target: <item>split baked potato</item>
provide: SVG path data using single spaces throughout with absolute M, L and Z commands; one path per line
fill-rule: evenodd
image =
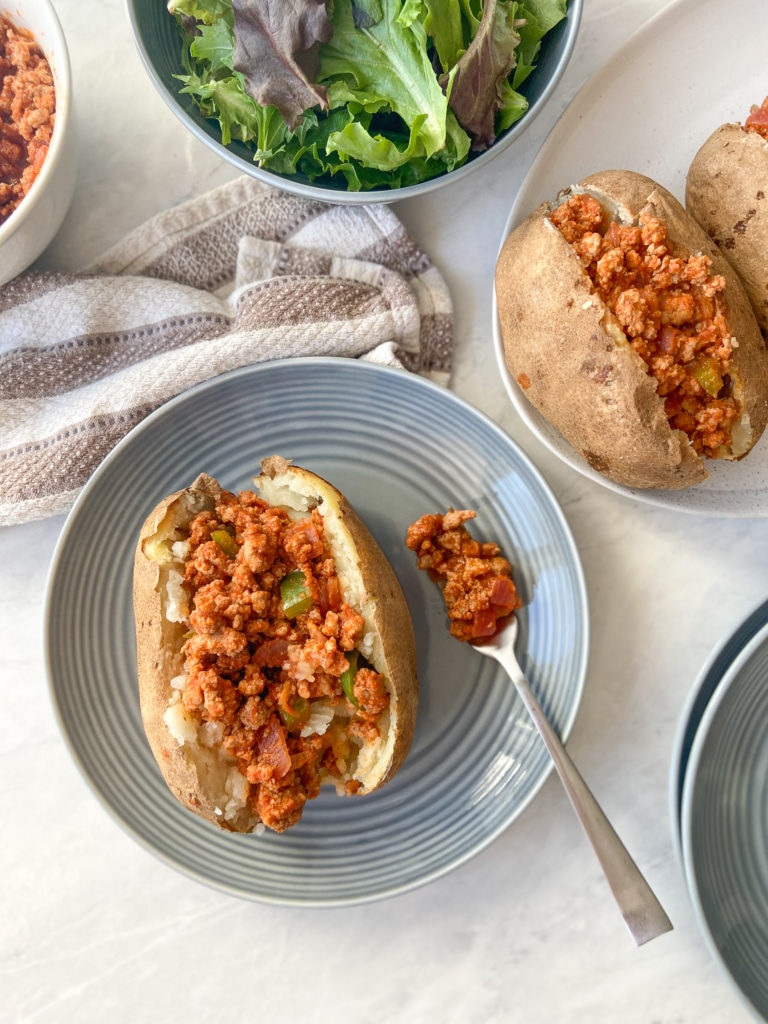
M 404 596 L 388 560 L 343 495 L 321 477 L 274 456 L 264 460 L 252 492 L 230 493 L 204 473 L 188 487 L 160 502 L 143 525 L 135 554 L 134 597 L 141 713 L 146 735 L 167 785 L 185 807 L 226 831 L 249 832 L 262 825 L 280 832 L 298 822 L 304 806 L 328 782 L 344 795 L 368 794 L 392 778 L 405 759 L 413 736 L 417 706 L 416 656 L 412 623 Z
M 764 336 L 768 339 L 768 98 L 759 106 L 754 106 L 744 123 L 730 123 L 719 126 L 697 152 L 688 171 L 686 185 L 686 207 L 717 245 L 741 278 Z
M 760 438 L 768 419 L 768 355 L 740 279 L 706 234 L 668 191 L 647 177 L 628 171 L 614 170 L 594 174 L 542 204 L 506 238 L 498 258 L 494 282 L 506 364 L 527 398 L 595 470 L 628 487 L 680 489 L 697 484 L 707 477 L 707 458 L 742 459 Z

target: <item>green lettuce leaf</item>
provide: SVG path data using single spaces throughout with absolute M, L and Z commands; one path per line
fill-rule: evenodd
M 202 76 L 191 67 L 186 74 L 177 76 L 183 83 L 182 92 L 194 96 L 204 116 L 218 120 L 224 145 L 228 145 L 233 139 L 254 145 L 256 152 L 254 159 L 263 160 L 283 144 L 287 134 L 286 126 L 274 107 L 262 108 L 249 96 L 245 93 L 241 78 L 234 74 L 224 77 Z
M 566 0 L 523 0 L 517 7 L 516 17 L 522 23 L 519 28 L 520 36 L 520 44 L 517 55 L 517 64 L 512 81 L 512 88 L 517 90 L 534 68 L 543 36 L 566 16 Z
M 443 71 L 447 72 L 456 64 L 472 39 L 467 29 L 466 33 L 462 20 L 461 5 L 455 0 L 424 0 L 427 10 L 425 21 L 425 28 L 435 47 Z
M 357 0 L 357 2 L 336 2 L 331 19 L 333 30 L 332 40 L 321 48 L 319 79 L 324 82 L 337 77 L 347 80 L 351 94 L 378 98 L 386 102 L 391 111 L 403 120 L 412 137 L 407 146 L 414 156 L 423 153 L 428 158 L 445 146 L 447 101 L 437 81 L 429 56 L 424 18 L 426 10 L 421 3 L 417 10 L 423 17 L 415 17 L 416 10 L 412 4 L 404 8 L 403 0 Z M 372 136 L 368 145 L 372 152 L 377 152 L 377 139 Z M 357 148 L 363 141 L 359 132 L 355 132 L 354 144 Z M 335 140 L 342 146 L 344 140 Z
M 525 8 L 527 14 L 533 16 L 537 23 L 541 36 L 548 32 L 566 16 L 566 0 L 523 0 L 520 6 Z M 526 14 L 521 11 L 518 17 L 526 17 Z
M 169 0 L 168 9 L 170 13 L 179 16 L 184 16 L 207 25 L 211 25 L 217 20 L 222 18 L 232 25 L 233 19 L 232 0 Z
M 522 94 L 513 89 L 508 81 L 503 81 L 500 92 L 501 104 L 496 118 L 495 129 L 497 135 L 504 131 L 521 118 L 528 108 L 528 101 Z
M 221 71 L 232 71 L 233 65 L 234 40 L 231 27 L 224 18 L 218 18 L 211 25 L 204 24 L 198 28 L 199 34 L 195 36 L 190 44 L 190 54 L 198 59 L 209 63 L 211 75 Z

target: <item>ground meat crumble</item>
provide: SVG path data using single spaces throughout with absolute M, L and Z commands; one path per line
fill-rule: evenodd
M 4 18 L 0 20 L 0 223 L 16 209 L 28 192 L 42 167 L 51 141 L 55 117 L 55 89 L 50 66 L 29 32 L 13 25 Z
M 501 555 L 499 546 L 494 543 L 482 543 L 472 538 L 464 524 L 477 516 L 474 510 L 451 510 L 444 514 L 425 514 L 408 528 L 406 542 L 408 547 L 417 554 L 419 568 L 426 570 L 441 587 L 451 625 L 450 632 L 457 639 L 467 641 L 491 636 L 499 629 L 499 622 L 523 605 L 512 579 L 510 563 Z
M 384 678 L 361 662 L 347 694 L 341 677 L 351 668 L 349 655 L 364 635 L 364 618 L 342 600 L 342 592 L 318 510 L 293 523 L 282 509 L 274 509 L 252 492 L 222 493 L 215 510 L 200 513 L 190 523 L 184 581 L 192 602 L 185 645 L 186 673 L 183 705 L 201 724 L 218 723 L 223 746 L 248 781 L 250 803 L 266 826 L 281 832 L 299 820 L 306 801 L 318 795 L 322 779 L 330 775 L 354 794 L 361 785 L 349 775 L 362 743 L 378 738 L 381 717 L 390 703 Z M 287 615 L 280 584 L 290 572 L 301 572 L 312 605 L 298 614 Z M 314 702 L 321 700 L 342 713 L 347 728 L 340 727 L 336 718 L 325 734 L 304 735 Z
M 632 348 L 637 352 L 656 381 L 671 428 L 685 432 L 697 454 L 715 458 L 732 444 L 732 429 L 742 413 L 731 392 L 730 367 L 734 345 L 727 323 L 724 297 L 725 278 L 711 274 L 711 260 L 705 255 L 671 256 L 668 245 L 666 224 L 656 218 L 643 214 L 638 225 L 621 225 L 609 219 L 598 201 L 586 194 L 573 194 L 549 216 L 577 254 L 601 298 L 619 322 Z

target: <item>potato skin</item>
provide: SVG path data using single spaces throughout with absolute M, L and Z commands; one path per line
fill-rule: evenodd
M 402 765 L 410 749 L 415 729 L 418 699 L 415 637 L 411 617 L 401 587 L 390 564 L 362 521 L 344 496 L 338 491 L 339 497 L 339 516 L 351 535 L 357 549 L 359 558 L 359 570 L 368 590 L 375 598 L 377 607 L 374 619 L 382 641 L 386 666 L 386 673 L 392 688 L 396 710 L 394 746 L 388 763 L 382 766 L 378 777 L 364 791 L 369 792 L 378 788 L 391 779 Z
M 715 242 L 723 254 L 740 276 L 764 336 L 768 339 L 768 142 L 755 132 L 745 132 L 739 124 L 725 124 L 716 129 L 702 146 L 692 161 L 686 180 L 686 208 Z
M 697 484 L 708 476 L 705 465 L 682 432 L 670 428 L 655 382 L 614 321 L 613 333 L 605 327 L 613 318 L 598 296 L 573 249 L 547 217 L 553 204 L 543 203 L 505 240 L 496 266 L 495 285 L 506 364 L 528 399 L 594 469 L 626 487 L 680 489 Z M 742 398 L 752 429 L 752 444 L 758 439 L 768 420 L 768 360 L 753 314 L 737 276 L 705 233 L 666 189 L 644 176 L 629 171 L 613 170 L 593 174 L 579 183 L 577 189 L 586 190 L 627 223 L 645 212 L 665 220 L 671 253 L 685 255 L 701 251 L 712 257 L 712 272 L 726 276 L 729 323 L 739 342 L 731 369 L 744 382 Z
M 153 755 L 171 792 L 190 811 L 226 831 L 250 832 L 260 823 L 256 812 L 245 811 L 234 821 L 226 821 L 220 812 L 221 794 L 212 792 L 201 777 L 200 770 L 167 729 L 164 718 L 172 691 L 170 680 L 183 671 L 184 624 L 171 622 L 165 617 L 161 567 L 149 554 L 151 542 L 171 519 L 189 519 L 203 508 L 214 508 L 222 489 L 216 480 L 202 473 L 191 486 L 167 497 L 154 508 L 143 524 L 135 552 L 133 594 L 137 649 L 137 671 L 142 721 Z M 367 595 L 375 600 L 374 624 L 380 635 L 396 714 L 391 715 L 395 741 L 389 745 L 387 763 L 379 765 L 362 792 L 368 793 L 390 779 L 402 764 L 410 748 L 415 728 L 418 693 L 415 641 L 411 617 L 401 587 L 387 559 L 346 498 L 323 479 L 298 467 L 290 467 L 288 472 L 302 475 L 325 498 L 329 512 L 343 524 L 356 549 L 358 571 Z M 288 467 L 287 461 L 273 456 L 281 467 Z
M 216 801 L 201 783 L 196 767 L 171 735 L 163 719 L 171 694 L 170 680 L 182 671 L 184 661 L 181 651 L 184 629 L 183 625 L 169 622 L 163 612 L 163 601 L 160 589 L 161 568 L 158 563 L 147 556 L 145 546 L 149 539 L 156 535 L 169 514 L 175 516 L 183 505 L 191 499 L 202 507 L 214 507 L 222 489 L 212 477 L 201 474 L 192 485 L 165 498 L 152 510 L 142 526 L 134 557 L 133 600 L 137 650 L 137 671 L 142 723 L 154 757 L 170 790 L 180 803 L 197 815 L 226 831 L 240 831 L 216 812 Z M 251 831 L 259 821 L 255 817 L 245 831 Z

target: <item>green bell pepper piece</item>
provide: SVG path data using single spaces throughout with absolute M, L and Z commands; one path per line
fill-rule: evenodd
M 294 713 L 281 706 L 279 710 L 280 715 L 288 731 L 293 732 L 300 730 L 308 722 L 310 715 L 310 703 L 302 697 L 297 696 L 294 700 L 291 706 Z
M 233 536 L 225 529 L 216 529 L 211 532 L 211 538 L 222 550 L 230 559 L 236 557 L 238 550 L 238 546 Z
M 312 606 L 312 599 L 307 586 L 304 573 L 299 570 L 294 570 L 286 575 L 281 581 L 280 586 L 283 612 L 289 618 L 293 618 L 309 610 Z
M 694 377 L 707 394 L 713 397 L 717 397 L 723 386 L 723 378 L 721 374 L 718 362 L 713 357 L 704 357 L 694 362 L 692 366 L 692 372 Z
M 349 701 L 356 707 L 360 706 L 354 695 L 353 689 L 354 681 L 358 668 L 358 660 L 359 654 L 357 650 L 353 650 L 348 657 L 348 669 L 341 675 L 340 680 L 344 692 Z

